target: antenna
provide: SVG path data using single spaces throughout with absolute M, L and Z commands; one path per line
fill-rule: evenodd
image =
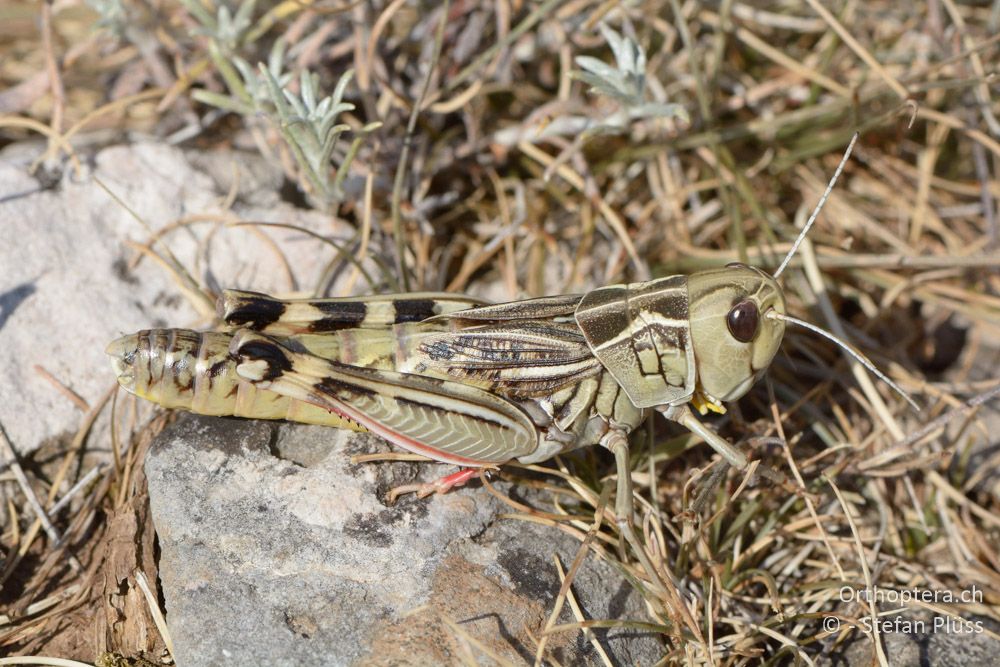
M 902 389 L 887 376 L 878 369 L 862 352 L 849 343 L 840 339 L 833 334 L 815 325 L 788 315 L 779 313 L 772 309 L 766 313 L 766 317 L 777 319 L 806 328 L 832 341 L 843 349 L 873 374 L 888 385 L 908 402 L 918 413 L 921 409 L 918 404 Z
M 793 244 L 790 250 L 781 263 L 773 275 L 776 280 L 784 270 L 799 247 L 824 206 L 833 188 L 852 152 L 854 146 L 859 136 L 859 132 L 855 132 L 833 176 L 820 200 Z

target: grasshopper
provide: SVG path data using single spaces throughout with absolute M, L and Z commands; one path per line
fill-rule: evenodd
M 644 282 L 598 288 L 584 294 L 536 298 L 491 305 L 463 296 L 430 293 L 313 300 L 281 300 L 253 292 L 225 291 L 219 299 L 219 315 L 230 331 L 202 333 L 180 329 L 144 331 L 115 340 L 107 349 L 120 385 L 130 392 L 165 406 L 206 414 L 287 420 L 372 431 L 397 446 L 463 468 L 432 484 L 403 489 L 427 493 L 463 484 L 482 470 L 515 460 L 531 464 L 583 446 L 601 445 L 615 454 L 618 476 L 616 513 L 619 521 L 631 521 L 631 482 L 627 436 L 655 410 L 697 434 L 739 470 L 748 464 L 744 455 L 699 420 L 691 410 L 724 412 L 723 403 L 741 398 L 766 371 L 783 339 L 786 322 L 811 326 L 786 314 L 785 296 L 777 280 L 818 214 L 850 154 L 853 140 L 814 212 L 774 276 L 744 264 Z M 853 352 L 871 371 L 903 393 L 859 353 Z

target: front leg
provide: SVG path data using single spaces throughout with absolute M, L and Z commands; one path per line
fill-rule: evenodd
M 723 438 L 700 421 L 691 411 L 687 403 L 679 406 L 666 406 L 660 410 L 667 418 L 680 424 L 693 433 L 701 437 L 731 465 L 738 470 L 742 472 L 748 467 L 748 461 L 746 457 Z M 784 474 L 765 465 L 760 465 L 757 470 L 767 479 L 784 487 L 797 495 L 801 495 L 802 491 L 791 484 Z
M 747 465 L 747 460 L 745 456 L 731 445 L 723 438 L 706 426 L 693 414 L 687 403 L 677 406 L 665 406 L 661 411 L 667 418 L 680 424 L 693 433 L 701 437 L 731 465 L 741 472 Z

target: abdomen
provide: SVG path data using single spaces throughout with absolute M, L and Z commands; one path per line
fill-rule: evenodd
M 131 393 L 167 408 L 181 409 L 212 416 L 235 416 L 262 419 L 280 419 L 361 430 L 358 426 L 321 408 L 254 387 L 252 383 L 240 379 L 236 372 L 237 360 L 228 353 L 232 334 L 215 332 L 200 332 L 184 329 L 155 329 L 142 331 L 117 339 L 108 346 L 107 350 L 120 385 Z M 314 337 L 312 353 L 329 358 L 336 356 L 336 341 L 331 337 Z

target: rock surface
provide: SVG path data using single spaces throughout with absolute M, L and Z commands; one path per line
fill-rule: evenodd
M 139 253 L 127 243 L 148 243 L 151 234 L 97 182 L 103 183 L 155 231 L 185 221 L 162 236 L 171 251 L 202 285 L 288 292 L 300 286 L 313 287 L 336 251 L 301 232 L 278 228 L 226 227 L 220 224 L 237 220 L 290 223 L 345 240 L 354 230 L 324 215 L 295 208 L 278 197 L 281 175 L 259 157 L 188 153 L 165 145 L 143 144 L 101 150 L 80 177 L 70 170 L 50 182 L 27 172 L 40 149 L 22 143 L 0 152 L 0 268 L 0 420 L 17 449 L 28 454 L 47 441 L 75 432 L 81 421 L 81 410 L 35 367 L 40 367 L 92 405 L 115 384 L 103 351 L 108 342 L 122 334 L 157 326 L 202 326 L 208 323 L 181 295 L 177 282 L 158 264 L 146 258 L 132 266 Z M 273 273 L 260 268 L 282 266 L 272 242 L 285 254 L 289 268 Z M 235 194 L 232 207 L 223 206 L 230 191 Z
M 534 660 L 534 642 L 545 625 L 560 585 L 552 555 L 568 568 L 580 543 L 557 529 L 496 517 L 507 508 L 478 485 L 421 501 L 410 497 L 389 508 L 380 499 L 388 488 L 412 481 L 417 471 L 429 478 L 442 474 L 441 466 L 403 463 L 350 464 L 350 454 L 389 450 L 378 438 L 317 427 L 186 416 L 158 437 L 146 464 L 154 520 L 161 549 L 160 573 L 177 665 L 409 665 L 454 664 L 471 655 L 478 663 L 493 664 L 486 654 L 466 640 L 470 636 L 497 655 L 517 664 Z M 642 607 L 629 585 L 610 565 L 589 556 L 573 587 L 587 618 L 646 619 Z M 601 643 L 616 664 L 654 664 L 664 650 L 655 637 L 623 631 L 597 632 Z M 551 637 L 552 654 L 562 664 L 601 664 L 596 651 L 576 631 Z M 574 622 L 567 608 L 559 622 Z

